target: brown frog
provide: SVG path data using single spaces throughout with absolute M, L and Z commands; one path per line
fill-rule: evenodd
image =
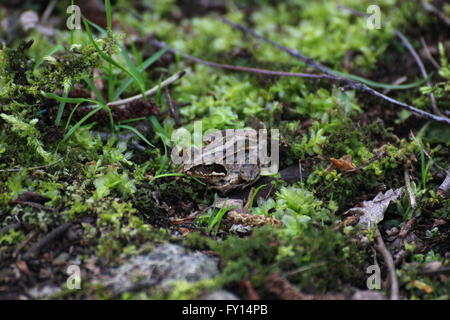
M 257 160 L 257 138 L 252 136 L 246 135 L 244 130 L 223 130 L 215 133 L 212 140 L 206 139 L 207 145 L 201 149 L 195 149 L 192 151 L 201 155 L 198 160 L 183 165 L 180 171 L 187 175 L 198 178 L 208 183 L 215 189 L 225 193 L 233 189 L 246 187 L 258 180 L 260 173 L 260 167 Z M 227 131 L 233 133 L 227 135 Z

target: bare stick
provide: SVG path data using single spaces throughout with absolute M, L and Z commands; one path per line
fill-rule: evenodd
M 139 100 L 152 95 L 156 93 L 159 90 L 173 83 L 178 80 L 185 75 L 185 71 L 180 71 L 170 77 L 162 82 L 158 85 L 145 92 L 144 94 L 140 94 L 124 99 L 108 103 L 107 106 L 112 107 L 127 104 L 136 100 Z
M 401 40 L 403 44 L 408 50 L 411 54 L 415 60 L 419 68 L 423 78 L 426 79 L 428 78 L 428 74 L 426 70 L 422 61 L 414 48 L 404 34 L 397 30 L 395 30 L 396 36 Z M 437 106 L 435 97 L 433 93 L 430 93 L 429 97 L 430 96 L 433 112 L 437 114 L 441 114 Z M 427 79 L 427 84 L 431 89 L 432 85 L 431 82 Z
M 39 254 L 42 249 L 51 242 L 52 242 L 64 234 L 72 225 L 72 223 L 68 222 L 70 223 L 65 223 L 61 225 L 54 229 L 35 244 L 29 251 L 25 253 L 24 258 L 26 260 L 32 258 L 33 258 L 38 254 Z
M 47 165 L 33 167 L 27 168 L 15 168 L 5 169 L 1 169 L 0 172 L 19 172 L 22 170 L 34 170 L 41 169 L 52 166 L 57 163 L 63 160 L 63 158 L 60 158 L 60 159 L 51 163 Z
M 124 105 L 144 98 L 150 96 L 154 94 L 159 90 L 173 83 L 178 80 L 185 75 L 185 71 L 184 70 L 176 73 L 156 86 L 147 91 L 142 94 L 140 94 L 124 99 L 111 102 L 108 102 L 106 105 L 109 107 L 114 107 Z M 93 104 L 92 105 L 88 105 L 83 108 L 92 109 L 93 109 L 97 107 L 97 105 Z
M 428 59 L 433 65 L 436 69 L 437 70 L 441 69 L 440 68 L 440 66 L 433 57 L 428 47 L 428 46 L 423 37 L 421 37 L 421 43 L 424 48 L 424 50 L 425 54 Z
M 376 234 L 377 246 L 377 250 L 381 253 L 388 269 L 389 276 L 390 282 L 390 300 L 399 300 L 399 288 L 396 273 L 394 261 L 391 254 L 387 248 L 382 237 L 380 232 L 377 227 Z
M 422 144 L 415 136 L 411 131 L 410 134 L 414 141 L 416 141 L 421 148 L 421 151 L 423 151 L 426 157 L 430 160 L 431 164 L 431 166 L 434 166 L 447 175 L 449 175 L 450 173 L 450 168 L 447 170 L 442 167 L 437 163 L 435 162 L 431 156 L 425 149 Z
M 169 108 L 169 112 L 174 119 L 177 126 L 180 126 L 181 124 L 179 112 L 176 109 L 174 105 L 173 100 L 171 96 L 168 88 L 166 86 L 165 91 L 165 92 Z
M 450 26 L 450 18 L 446 16 L 443 12 L 440 11 L 430 3 L 429 3 L 425 1 L 421 1 L 422 7 L 427 11 L 431 13 L 433 13 L 437 16 L 445 23 Z
M 404 175 L 405 183 L 408 195 L 410 202 L 411 208 L 414 210 L 416 207 L 417 203 L 416 198 L 412 189 L 411 183 L 411 179 L 409 174 L 407 170 L 405 168 Z
M 449 165 L 447 172 L 447 174 L 444 180 L 440 186 L 439 187 L 437 193 L 441 196 L 445 198 L 447 198 L 450 194 L 450 167 Z
M 335 74 L 333 70 L 300 53 L 298 50 L 286 47 L 274 41 L 264 37 L 256 33 L 252 30 L 240 24 L 234 23 L 224 18 L 222 20 L 234 28 L 238 29 L 256 38 L 268 43 L 282 51 L 287 53 L 297 59 L 304 62 L 307 65 L 335 78 L 337 80 L 345 82 L 348 88 L 368 93 L 383 99 L 393 104 L 400 106 L 409 111 L 417 116 L 433 120 L 439 122 L 443 122 L 450 126 L 450 119 L 446 117 L 432 114 L 396 100 L 385 95 L 375 90 L 360 82 Z
M 179 52 L 173 49 L 168 47 L 166 43 L 159 41 L 155 40 L 151 40 L 150 43 L 155 46 L 159 48 L 168 48 L 168 52 L 175 54 L 178 54 L 185 59 L 193 62 L 203 64 L 211 67 L 225 69 L 229 70 L 238 71 L 275 76 L 299 77 L 303 78 L 324 79 L 337 79 L 337 77 L 324 74 L 318 74 L 300 73 L 279 71 L 275 71 L 264 69 L 233 65 L 225 64 L 221 64 L 205 60 L 185 54 Z

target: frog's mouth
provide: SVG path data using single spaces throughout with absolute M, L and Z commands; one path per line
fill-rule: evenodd
M 227 175 L 227 171 L 225 167 L 219 164 L 201 164 L 196 166 L 195 166 L 190 169 L 189 172 L 192 176 L 201 177 L 222 177 Z

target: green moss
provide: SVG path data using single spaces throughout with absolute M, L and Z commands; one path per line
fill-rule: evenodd
M 238 282 L 244 279 L 250 279 L 255 287 L 263 289 L 267 277 L 275 271 L 290 271 L 301 268 L 306 270 L 291 276 L 289 280 L 300 289 L 313 286 L 317 292 L 323 292 L 329 290 L 337 290 L 342 283 L 349 281 L 361 280 L 364 268 L 364 254 L 357 251 L 355 247 L 344 235 L 329 228 L 323 228 L 317 229 L 312 227 L 306 228 L 302 234 L 293 236 L 283 233 L 282 229 L 276 229 L 265 227 L 255 231 L 249 239 L 241 239 L 233 236 L 213 246 L 214 250 L 220 254 L 223 266 L 222 278 L 223 284 L 230 284 Z

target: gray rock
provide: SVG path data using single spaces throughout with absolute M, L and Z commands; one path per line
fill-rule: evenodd
M 56 294 L 61 292 L 62 290 L 61 288 L 56 286 L 50 285 L 46 285 L 42 287 L 37 286 L 32 288 L 28 291 L 29 295 L 34 299 L 41 299 L 50 298 Z
M 217 258 L 210 257 L 200 252 L 187 252 L 182 246 L 171 244 L 165 244 L 158 247 L 150 253 L 136 256 L 125 262 L 120 266 L 111 270 L 111 277 L 104 283 L 111 288 L 115 294 L 120 294 L 124 292 L 157 286 L 165 289 L 169 289 L 174 281 L 179 281 L 184 280 L 190 282 L 196 282 L 217 276 L 219 275 L 218 262 Z
M 354 300 L 387 300 L 387 299 L 381 292 L 373 290 L 357 290 L 353 295 L 351 299 Z
M 237 296 L 230 292 L 225 290 L 217 290 L 203 297 L 203 300 L 240 300 Z

